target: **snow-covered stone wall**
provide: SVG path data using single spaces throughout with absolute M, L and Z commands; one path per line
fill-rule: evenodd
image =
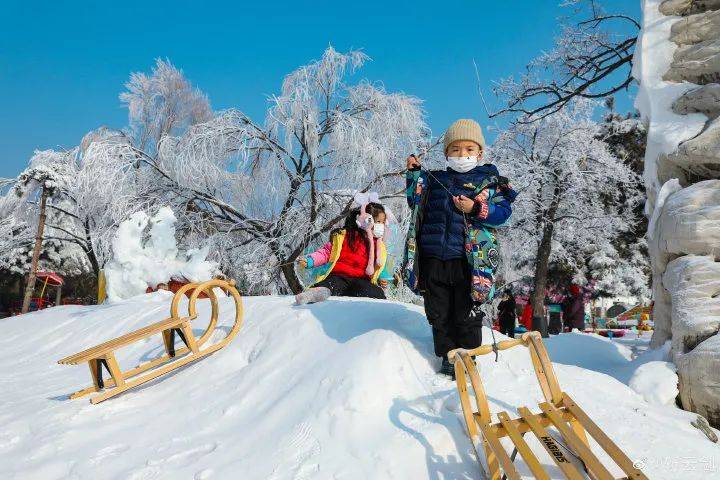
M 677 364 L 681 400 L 684 408 L 703 414 L 716 426 L 720 426 L 720 358 L 720 190 L 720 0 L 643 0 L 643 21 L 633 64 L 633 74 L 640 84 L 636 105 L 648 125 L 648 144 L 645 160 L 645 180 L 648 192 L 647 213 L 650 217 L 648 236 L 653 274 L 654 315 L 656 327 L 652 342 L 655 348 L 671 340 L 673 361 Z

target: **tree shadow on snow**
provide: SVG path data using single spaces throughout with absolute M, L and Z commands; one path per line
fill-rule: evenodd
M 411 401 L 396 397 L 388 414 L 391 421 L 395 426 L 408 434 L 420 443 L 425 450 L 426 463 L 429 480 L 467 479 L 479 478 L 481 471 L 477 460 L 472 452 L 472 446 L 458 413 L 451 411 L 447 407 L 451 405 L 458 405 L 459 401 L 453 390 L 416 398 Z M 444 456 L 437 453 L 432 443 L 422 431 L 416 429 L 411 426 L 424 423 L 444 427 L 450 434 L 454 443 L 459 456 L 451 454 Z M 444 397 L 438 412 L 432 412 L 432 405 L 437 403 L 438 397 Z M 408 418 L 412 421 L 403 422 L 403 418 Z

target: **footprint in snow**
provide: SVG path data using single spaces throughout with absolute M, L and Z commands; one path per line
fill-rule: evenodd
M 208 468 L 199 471 L 195 473 L 194 478 L 194 480 L 206 480 L 210 478 L 211 478 L 214 473 L 213 469 Z
M 287 436 L 283 438 L 275 455 L 279 462 L 273 470 L 270 479 L 275 480 L 285 479 L 300 480 L 315 478 L 320 468 L 319 464 L 312 462 L 312 459 L 320 454 L 322 450 L 320 443 L 314 435 L 310 425 L 304 422 L 296 425 Z
M 180 451 L 161 459 L 154 459 L 148 460 L 147 465 L 149 466 L 164 465 L 169 465 L 173 467 L 183 467 L 188 466 L 205 456 L 215 451 L 217 447 L 217 443 L 208 443 Z
M 130 446 L 126 444 L 118 444 L 105 447 L 97 451 L 95 455 L 89 461 L 94 464 L 102 462 L 105 458 L 120 454 L 130 449 Z
M 129 480 L 150 480 L 159 477 L 161 473 L 161 469 L 157 467 L 151 466 L 146 466 L 137 470 L 130 472 L 126 478 Z

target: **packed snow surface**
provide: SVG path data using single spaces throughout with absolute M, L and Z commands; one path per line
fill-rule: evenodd
M 478 464 L 465 431 L 454 383 L 434 373 L 439 366 L 432 352 L 430 331 L 421 308 L 410 304 L 359 299 L 336 299 L 304 307 L 292 307 L 292 297 L 246 297 L 245 322 L 236 340 L 214 355 L 98 405 L 91 405 L 86 398 L 68 401 L 67 394 L 90 384 L 87 366 L 56 365 L 58 359 L 166 316 L 171 295 L 162 291 L 109 304 L 89 307 L 63 306 L 0 321 L 0 478 L 37 479 L 326 479 L 480 479 Z M 652 479 L 706 479 L 720 472 L 720 453 L 690 422 L 695 416 L 671 406 L 651 404 L 625 384 L 645 358 L 659 360 L 642 337 L 612 340 L 592 335 L 571 332 L 546 341 L 562 386 Z M 541 396 L 526 348 L 519 347 L 501 352 L 497 364 L 489 354 L 478 361 L 493 413 L 504 409 L 514 415 L 518 406 L 527 405 L 536 411 Z M 162 353 L 160 335 L 120 351 L 119 362 L 127 368 Z M 230 324 L 233 311 L 231 299 L 221 298 L 221 328 Z M 201 331 L 209 307 L 202 302 L 196 328 Z
M 675 400 L 679 392 L 678 387 L 678 379 L 675 366 L 672 362 L 658 361 L 651 361 L 640 366 L 630 380 L 629 385 L 637 392 L 642 395 L 644 399 L 650 403 L 659 404 L 672 404 Z

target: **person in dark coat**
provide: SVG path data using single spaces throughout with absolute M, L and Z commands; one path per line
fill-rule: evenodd
M 566 328 L 571 330 L 574 328 L 583 331 L 585 327 L 585 306 L 582 292 L 579 286 L 574 284 L 569 287 L 569 295 L 568 295 L 562 305 L 563 315 L 563 322 Z
M 480 126 L 472 120 L 463 119 L 455 122 L 446 132 L 444 138 L 445 155 L 448 161 L 447 169 L 429 172 L 427 180 L 427 192 L 422 209 L 422 221 L 417 236 L 419 258 L 420 284 L 427 318 L 432 328 L 435 354 L 443 359 L 441 373 L 454 377 L 453 366 L 448 362 L 447 353 L 456 348 L 473 349 L 481 344 L 482 314 L 470 315 L 473 304 L 471 296 L 472 271 L 467 258 L 465 241 L 466 221 L 474 225 L 497 226 L 504 224 L 511 215 L 511 201 L 504 197 L 496 202 L 490 202 L 487 194 L 470 198 L 475 184 L 479 185 L 489 177 L 500 177 L 497 168 L 491 164 L 480 165 L 485 144 Z M 412 154 L 407 160 L 409 192 L 413 190 L 415 179 L 413 172 L 420 172 L 420 161 Z M 414 206 L 409 196 L 410 207 Z M 502 195 L 501 191 L 491 195 Z
M 511 290 L 507 289 L 504 293 L 503 299 L 498 306 L 498 320 L 501 333 L 511 338 L 514 338 L 514 334 L 516 323 L 516 302 Z

